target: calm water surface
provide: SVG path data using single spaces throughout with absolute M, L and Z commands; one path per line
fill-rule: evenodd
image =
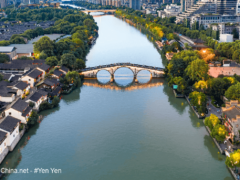
M 102 71 L 98 73 L 98 80 L 86 80 L 81 87 L 76 89 L 70 94 L 63 97 L 58 108 L 41 113 L 45 116 L 43 121 L 27 133 L 12 153 L 10 153 L 2 164 L 2 167 L 19 168 L 28 168 L 32 171 L 36 168 L 49 169 L 49 173 L 12 174 L 5 179 L 13 180 L 17 179 L 24 180 L 61 180 L 70 179 L 93 180 L 171 180 L 175 179 L 186 180 L 231 180 L 232 178 L 225 165 L 225 157 L 218 154 L 218 150 L 207 133 L 202 121 L 197 118 L 184 99 L 176 99 L 164 79 L 153 80 L 149 82 L 149 73 L 144 71 L 137 77 L 141 83 L 137 84 L 132 83 L 132 72 L 123 68 L 116 72 L 116 83 L 108 83 L 109 73 Z M 113 63 L 128 62 L 163 67 L 166 62 L 162 62 L 161 58 L 151 41 L 151 38 L 123 21 L 112 16 L 94 17 L 99 26 L 99 38 L 87 57 L 87 67 Z M 61 174 L 52 174 L 49 168 L 55 168 L 63 170 Z

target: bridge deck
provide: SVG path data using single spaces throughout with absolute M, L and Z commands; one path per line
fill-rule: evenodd
M 87 68 L 83 69 L 82 68 L 82 72 L 90 71 L 99 69 L 108 68 L 119 66 L 123 67 L 127 67 L 128 66 L 141 68 L 153 70 L 158 71 L 162 71 L 165 69 L 163 68 L 152 66 L 143 65 L 128 63 L 113 63 L 115 64 L 104 65 L 92 67 Z

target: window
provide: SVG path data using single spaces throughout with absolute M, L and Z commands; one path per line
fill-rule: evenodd
M 31 81 L 31 79 L 28 80 Z
M 237 129 L 238 128 L 238 124 L 236 124 Z
M 11 112 L 9 112 L 9 115 L 11 115 Z
M 6 146 L 6 141 L 4 144 L 5 148 Z
M 15 134 L 12 136 L 15 137 Z

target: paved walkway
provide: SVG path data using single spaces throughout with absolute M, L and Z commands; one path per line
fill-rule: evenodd
M 211 103 L 211 98 L 210 97 L 206 97 L 208 98 L 208 102 L 206 102 L 210 105 L 207 106 L 208 110 L 208 114 L 206 114 L 206 117 L 208 117 L 212 114 L 216 114 L 214 115 L 218 116 L 218 118 L 220 118 L 222 114 L 221 109 L 222 108 L 217 108 L 213 105 Z

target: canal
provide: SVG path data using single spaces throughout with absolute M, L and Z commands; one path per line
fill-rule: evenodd
M 24 136 L 13 152 L 9 154 L 0 167 L 23 169 L 29 167 L 29 173 L 23 174 L 12 174 L 4 178 L 10 180 L 18 179 L 23 180 L 61 180 L 70 179 L 93 180 L 154 180 L 158 179 L 165 180 L 179 179 L 184 180 L 233 180 L 225 165 L 225 157 L 219 154 L 215 145 L 205 128 L 202 121 L 197 118 L 187 103 L 185 99 L 178 99 L 174 97 L 172 90 L 164 79 L 155 79 L 149 81 L 150 76 L 146 70 L 138 74 L 139 84 L 132 83 L 133 76 L 130 70 L 122 68 L 115 73 L 115 83 L 109 83 L 109 74 L 103 71 L 99 72 L 97 80 L 86 80 L 81 87 L 74 90 L 71 94 L 63 96 L 59 107 L 52 110 L 45 111 L 41 113 L 44 117 L 43 121 L 31 129 Z M 94 17 L 99 27 L 99 37 L 87 57 L 87 67 L 112 63 L 127 62 L 162 67 L 167 63 L 162 61 L 160 55 L 152 42 L 152 38 L 141 30 L 131 26 L 125 22 L 111 15 Z M 43 173 L 34 173 L 34 168 L 42 168 L 50 171 Z M 52 173 L 50 168 L 61 169 L 61 173 Z

